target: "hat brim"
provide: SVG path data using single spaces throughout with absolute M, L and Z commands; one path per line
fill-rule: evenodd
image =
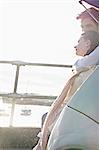
M 96 7 L 97 8 L 99 8 L 99 0 L 82 0 L 89 4 Z

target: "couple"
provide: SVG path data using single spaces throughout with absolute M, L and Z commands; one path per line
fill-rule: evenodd
M 42 129 L 40 140 L 39 139 L 38 143 L 34 149 L 35 150 L 46 150 L 47 148 L 48 140 L 52 130 L 55 124 L 57 119 L 62 111 L 66 104 L 79 87 L 92 72 L 94 72 L 95 68 L 95 66 L 99 60 L 99 32 L 98 34 L 99 25 L 88 13 L 87 11 L 83 11 L 77 18 L 77 19 L 81 19 L 81 25 L 83 32 L 83 33 L 78 41 L 78 43 L 75 47 L 76 53 L 78 56 L 82 56 L 82 59 L 77 60 L 73 68 L 73 74 L 67 82 L 61 93 L 52 105 L 50 110 L 48 113 L 43 126 Z M 99 22 L 99 11 L 94 9 L 95 8 L 90 8 L 89 10 Z

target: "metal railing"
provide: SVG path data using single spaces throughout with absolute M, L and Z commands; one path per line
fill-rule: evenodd
M 32 101 L 30 100 L 31 101 L 27 100 L 29 101 L 26 100 L 24 103 L 25 104 L 42 105 L 51 105 L 51 104 L 53 101 L 57 96 L 53 96 L 39 95 L 29 94 L 23 93 L 25 94 L 19 94 L 17 93 L 18 83 L 19 75 L 20 71 L 20 67 L 23 66 L 36 66 L 51 67 L 58 67 L 71 68 L 72 66 L 72 65 L 56 64 L 39 63 L 32 63 L 20 61 L 0 61 L 0 65 L 1 63 L 4 64 L 9 64 L 14 65 L 16 66 L 16 70 L 14 82 L 14 86 L 13 93 L 9 93 L 5 94 L 1 93 L 0 94 L 1 97 L 12 98 L 11 104 L 12 103 L 11 113 L 10 122 L 10 126 L 14 125 L 13 124 L 13 121 L 15 106 L 16 103 L 23 104 L 23 102 L 23 101 L 18 100 L 22 98 L 27 99 L 32 99 L 30 98 L 34 99 Z M 43 98 L 43 102 L 42 100 Z

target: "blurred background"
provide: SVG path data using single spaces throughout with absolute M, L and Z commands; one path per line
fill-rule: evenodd
M 81 31 L 80 22 L 75 18 L 79 13 L 85 9 L 79 4 L 78 0 L 0 0 L 0 61 L 4 60 L 9 61 L 22 61 L 34 63 L 62 64 L 69 65 L 73 64 L 77 58 L 75 54 L 74 46 L 76 45 L 80 35 Z M 71 68 L 65 68 L 34 66 L 21 66 L 20 71 L 17 90 L 16 93 L 29 93 L 48 96 L 58 96 L 67 80 L 71 72 Z M 17 105 L 16 103 L 14 114 L 13 122 L 13 126 L 24 126 L 41 127 L 41 117 L 45 112 L 49 110 L 49 106 L 27 105 Z M 16 70 L 16 66 L 9 64 L 0 64 L 0 93 L 13 93 L 14 85 Z M 1 120 L 0 122 L 0 126 L 9 126 L 11 115 L 11 109 L 12 105 L 3 103 L 1 96 L 0 105 L 0 111 L 1 115 L 0 116 Z

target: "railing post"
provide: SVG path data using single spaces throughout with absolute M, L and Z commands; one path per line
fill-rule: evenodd
M 16 74 L 15 78 L 14 89 L 13 93 L 16 94 L 17 90 L 18 83 L 19 73 L 20 65 L 17 65 L 16 70 Z M 16 98 L 13 98 L 11 112 L 10 123 L 10 127 L 14 126 L 13 125 L 14 112 L 15 108 L 15 102 L 16 104 L 15 99 Z

